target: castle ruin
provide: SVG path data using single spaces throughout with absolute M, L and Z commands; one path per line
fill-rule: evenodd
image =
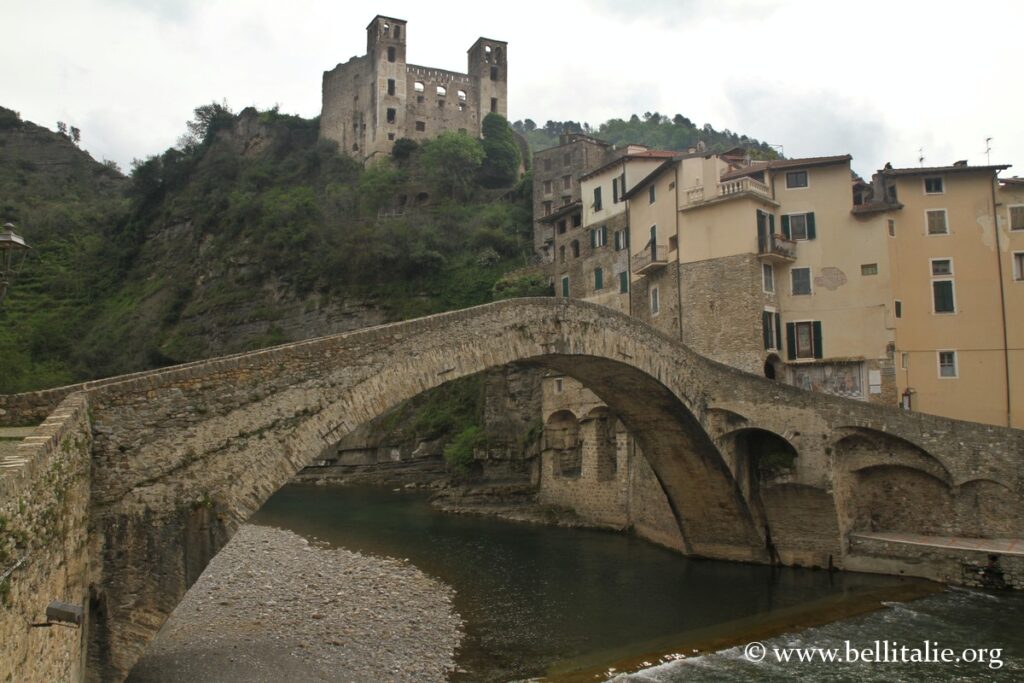
M 321 137 L 336 141 L 342 151 L 360 160 L 367 160 L 378 154 L 390 154 L 396 139 L 426 140 L 443 132 L 456 131 L 480 136 L 483 117 L 492 112 L 507 116 L 507 43 L 480 37 L 468 51 L 468 74 L 406 63 L 407 21 L 377 15 L 367 28 L 367 53 L 324 73 L 322 90 Z

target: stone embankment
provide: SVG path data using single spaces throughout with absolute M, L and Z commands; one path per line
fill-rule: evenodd
M 130 683 L 160 683 L 210 681 L 225 683 L 295 681 L 444 681 L 455 665 L 453 656 L 461 638 L 461 622 L 452 605 L 453 590 L 404 562 L 314 545 L 292 532 L 246 524 L 214 559 L 165 624 L 128 679 Z

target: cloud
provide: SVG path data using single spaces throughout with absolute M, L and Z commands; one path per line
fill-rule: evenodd
M 588 5 L 594 9 L 614 16 L 629 23 L 655 21 L 674 25 L 711 20 L 730 22 L 760 22 L 771 16 L 780 5 L 781 0 L 759 0 L 755 2 L 747 0 L 646 0 L 642 3 L 626 2 L 622 0 L 588 0 Z
M 150 14 L 161 20 L 182 24 L 187 23 L 194 17 L 196 8 L 200 6 L 199 0 L 103 0 L 101 1 L 115 8 L 129 8 L 145 14 Z

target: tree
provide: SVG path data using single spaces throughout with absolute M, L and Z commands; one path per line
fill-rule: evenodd
M 446 132 L 422 144 L 421 164 L 437 191 L 446 196 L 456 199 L 466 199 L 473 190 L 475 177 L 483 162 L 485 155 L 480 141 L 460 133 Z
M 57 132 L 61 135 L 67 137 L 68 133 L 68 128 L 66 123 L 62 121 L 57 121 Z
M 70 127 L 70 138 L 75 145 L 77 145 L 80 143 L 81 137 L 80 129 L 74 126 Z
M 485 156 L 481 167 L 480 182 L 484 187 L 495 188 L 510 186 L 516 182 L 521 159 L 520 151 L 512 131 L 506 119 L 497 113 L 488 113 L 482 123 L 483 140 L 482 145 Z
M 235 116 L 225 99 L 222 103 L 213 102 L 209 104 L 200 106 L 194 109 L 194 119 L 186 123 L 188 132 L 178 140 L 178 146 L 185 151 L 190 151 L 211 141 L 213 136 L 216 132 L 233 124 Z
M 405 161 L 419 148 L 419 144 L 414 140 L 404 137 L 396 140 L 392 150 L 392 157 L 398 161 Z

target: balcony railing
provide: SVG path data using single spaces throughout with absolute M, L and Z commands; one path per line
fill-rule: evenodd
M 686 190 L 685 196 L 685 204 L 695 204 L 704 201 L 704 190 L 703 185 Z
M 632 256 L 632 270 L 636 275 L 641 275 L 659 270 L 667 265 L 668 261 L 668 249 L 667 245 L 656 244 L 652 242 L 650 242 L 639 252 Z
M 718 196 L 723 197 L 748 192 L 762 195 L 770 198 L 770 191 L 767 185 L 750 177 L 743 177 L 736 179 L 720 183 L 718 187 Z
M 796 245 L 795 241 L 788 239 L 781 235 L 773 234 L 769 234 L 766 239 L 759 239 L 759 256 L 767 260 L 772 261 L 789 262 L 795 260 L 796 256 Z

